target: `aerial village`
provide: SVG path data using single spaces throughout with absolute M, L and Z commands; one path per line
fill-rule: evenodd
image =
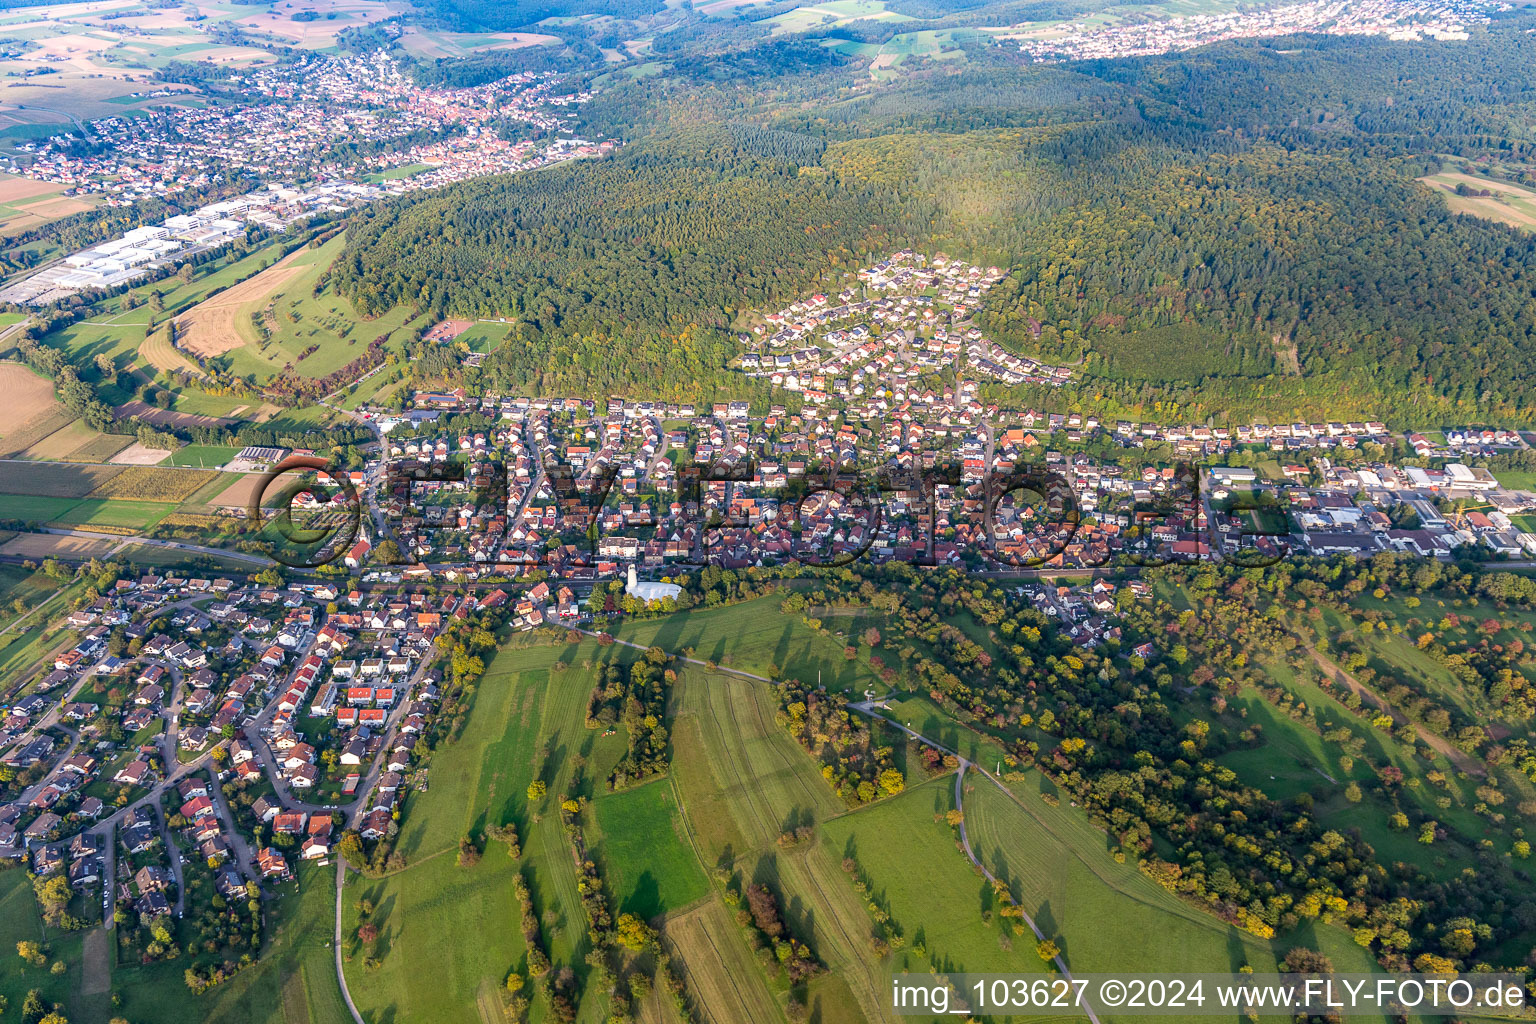
M 300 861 L 329 861 L 345 827 L 371 846 L 395 835 L 403 790 L 429 784 L 416 767 L 421 736 L 434 726 L 441 678 L 433 642 L 454 622 L 492 623 L 507 597 L 501 590 L 444 597 L 310 582 L 279 586 L 254 578 L 195 578 L 171 573 L 118 579 L 106 593 L 68 616 L 79 643 L 36 671 L 0 720 L 0 767 L 7 769 L 0 810 L 0 857 L 24 860 L 37 876 L 64 878 L 72 893 L 99 895 L 103 921 L 151 934 L 156 919 L 187 913 L 190 893 L 246 904 L 291 878 Z
M 1148 56 L 1180 51 L 1229 40 L 1273 38 L 1309 33 L 1343 36 L 1378 36 L 1396 40 L 1462 41 L 1469 38 L 1467 27 L 1487 25 L 1491 12 L 1509 10 L 1511 6 L 1498 0 L 1310 0 L 1306 2 L 1264 7 L 1244 7 L 1233 11 L 1096 25 L 1080 22 L 1022 34 L 1019 51 L 1039 62 L 1086 60 Z
M 394 60 L 379 51 L 365 56 L 310 56 L 296 63 L 235 74 L 230 85 L 256 101 L 172 107 L 144 116 L 92 120 L 92 134 L 109 143 L 78 151 L 71 132 L 19 146 L 25 157 L 4 169 L 11 173 L 72 186 L 65 194 L 101 193 L 113 205 L 127 206 L 147 198 L 171 199 L 190 188 L 211 189 L 237 171 L 268 180 L 262 189 L 218 200 L 76 253 L 0 291 L 0 301 L 41 307 L 87 290 L 119 287 L 222 246 L 250 231 L 278 232 L 317 214 L 341 212 L 383 198 L 478 176 L 527 170 L 566 160 L 603 155 L 616 147 L 613 139 L 590 142 L 570 133 L 568 109 L 590 99 L 590 93 L 552 95 L 553 74 L 523 72 L 474 88 L 431 88 L 416 85 Z M 522 125 L 526 138 L 508 140 L 486 122 Z
M 417 391 L 407 410 L 364 407 L 381 440 L 373 462 L 348 477 L 369 513 L 336 559 L 349 573 L 194 577 L 172 572 L 119 579 L 68 618 L 79 642 L 37 671 L 0 719 L 0 852 L 99 897 L 105 922 L 183 913 L 189 890 L 260 899 L 304 860 L 327 860 L 348 831 L 372 849 L 393 839 L 404 792 L 427 784 L 417 744 L 441 724 L 442 634 L 467 622 L 500 627 L 598 630 L 616 613 L 669 610 L 685 598 L 675 580 L 708 564 L 730 569 L 870 560 L 965 568 L 1007 579 L 1084 647 L 1118 638 L 1117 609 L 1149 592 L 1134 566 L 1172 560 L 1380 555 L 1519 561 L 1536 558 L 1535 493 L 1505 486 L 1481 462 L 1518 457 L 1532 446 L 1519 432 L 1465 427 L 1397 435 L 1376 421 L 1170 427 L 982 403 L 978 381 L 1024 379 L 1049 388 L 1073 371 L 1008 353 L 971 327 L 969 316 L 998 271 L 905 250 L 864 268 L 845 288 L 766 313 L 741 336 L 740 372 L 767 377 L 786 397 L 762 410 L 745 401 L 694 404 Z M 324 472 L 293 503 L 329 513 Z M 247 448 L 237 462 L 270 467 L 289 452 Z M 386 538 L 402 553 L 398 565 L 371 557 Z

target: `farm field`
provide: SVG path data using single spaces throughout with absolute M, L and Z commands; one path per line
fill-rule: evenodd
M 129 466 L 99 483 L 90 493 L 92 497 L 104 499 L 117 499 L 152 502 L 180 502 L 190 497 L 207 484 L 212 474 L 206 471 L 187 468 L 166 468 L 143 466 Z
M 693 903 L 708 894 L 710 888 L 683 829 L 673 789 L 664 779 L 599 797 L 592 805 L 594 825 L 588 829 L 588 839 L 615 900 L 616 909 L 650 920 Z
M 510 32 L 464 32 L 430 31 L 412 27 L 406 30 L 401 39 L 401 46 L 413 55 L 429 58 L 462 57 L 470 53 L 496 50 L 515 49 L 529 46 L 559 44 L 561 40 L 556 36 L 534 33 Z
M 20 362 L 0 361 L 0 388 L 8 397 L 5 410 L 0 413 L 0 457 L 13 457 L 65 426 L 74 418 L 56 400 L 51 382 Z
M 682 968 L 689 991 L 695 995 L 709 1024 L 735 1024 L 740 1021 L 782 1022 L 785 1018 L 780 1001 L 769 989 L 762 970 L 753 957 L 729 911 L 716 895 L 690 911 L 669 918 L 663 930 L 663 941 Z
M 106 532 L 137 533 L 147 529 L 174 510 L 174 504 L 144 501 L 86 499 L 75 504 L 51 520 L 51 525 L 86 530 L 97 528 Z
M 779 892 L 786 907 L 799 908 L 811 941 L 823 961 L 837 968 L 847 997 L 869 1019 L 883 1019 L 880 980 L 865 937 L 872 925 L 836 858 L 816 848 L 779 853 L 776 838 L 787 828 L 809 825 L 817 828 L 848 811 L 816 769 L 815 764 L 775 721 L 776 699 L 769 685 L 689 666 L 680 672 L 676 696 L 675 782 L 701 855 L 708 863 L 726 865 L 749 880 L 766 883 Z
M 1447 204 L 1453 212 L 1463 213 L 1529 230 L 1536 229 L 1536 191 L 1485 177 L 1455 172 L 1447 172 L 1418 179 L 1422 182 L 1443 193 Z M 1457 188 L 1462 185 L 1474 192 L 1486 192 L 1490 195 L 1458 195 Z
M 82 498 L 124 471 L 124 467 L 57 463 L 13 463 L 6 466 L 6 472 L 0 474 L 0 493 L 31 497 L 68 498 Z
M 180 319 L 180 346 L 190 353 L 205 358 L 217 356 L 246 343 L 246 339 L 237 329 L 237 320 L 248 313 L 247 306 L 259 308 L 290 279 L 310 268 L 310 264 L 304 260 L 308 250 L 301 248 L 253 276 L 197 304 Z
M 0 872 L 0 944 L 7 952 L 10 962 L 0 974 L 0 996 L 7 1000 L 11 1012 L 18 1015 L 28 992 L 37 988 L 47 1004 L 63 1004 L 73 1012 L 82 979 L 80 935 L 47 928 L 42 921 L 27 871 L 19 870 Z M 63 961 L 68 969 L 61 975 L 53 975 L 47 965 L 36 968 L 16 958 L 16 944 L 21 941 L 47 942 L 51 945 L 50 960 Z
M 0 544 L 0 554 L 37 560 L 53 556 L 81 559 L 105 556 L 117 546 L 117 541 L 105 538 L 99 539 L 58 535 L 22 533 Z
M 1499 483 L 1506 488 L 1520 490 L 1529 490 L 1536 489 L 1536 471 L 1522 470 L 1499 470 L 1495 476 Z
M 0 625 L 5 625 L 24 612 L 17 612 L 13 603 L 19 601 L 28 609 L 33 609 L 59 591 L 60 583 L 40 573 L 27 570 L 20 565 L 0 565 Z
M 797 32 L 820 26 L 833 25 L 861 19 L 869 19 L 888 22 L 906 22 L 916 20 L 908 16 L 891 10 L 880 0 L 826 0 L 826 2 L 810 4 L 776 16 L 766 21 L 776 33 Z
M 101 200 L 95 196 L 63 196 L 67 186 L 0 173 L 0 237 L 14 235 L 43 225 L 60 218 L 92 209 Z
M 219 362 L 238 375 L 254 374 L 257 380 L 269 379 L 287 369 L 307 378 L 323 377 L 364 354 L 369 344 L 379 337 L 387 337 L 389 346 L 401 344 L 411 329 L 426 326 L 426 317 L 412 318 L 409 309 L 400 306 L 371 321 L 358 314 L 349 301 L 330 289 L 314 295 L 315 284 L 340 253 L 346 235 L 341 234 L 317 248 L 309 249 L 285 269 L 294 271 L 264 296 L 254 298 L 234 312 L 233 328 L 244 344 L 227 348 Z M 261 317 L 264 326 L 259 331 L 252 321 L 252 314 Z
M 82 420 L 76 419 L 38 441 L 19 454 L 20 458 L 41 460 L 74 461 L 89 463 L 106 462 L 131 443 L 131 437 L 119 434 L 103 434 L 91 428 Z

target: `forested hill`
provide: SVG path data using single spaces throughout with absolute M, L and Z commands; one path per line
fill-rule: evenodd
M 700 397 L 718 384 L 730 344 L 726 328 L 738 309 L 796 293 L 824 272 L 855 268 L 860 260 L 910 242 L 928 211 L 875 185 L 849 185 L 819 167 L 821 140 L 762 130 L 707 128 L 631 146 L 610 160 L 568 165 L 532 174 L 472 181 L 372 209 L 358 219 L 335 271 L 340 285 L 365 312 L 378 313 L 400 302 L 464 316 L 511 316 L 519 319 L 519 343 L 500 351 L 488 371 L 515 383 L 578 394 L 645 386 L 678 397 Z
M 908 76 L 893 88 L 871 86 L 863 69 L 815 63 L 798 75 L 781 60 L 784 44 L 751 48 L 690 73 L 610 89 L 593 104 L 593 124 L 631 119 L 630 142 L 617 156 L 504 179 L 478 180 L 364 212 L 334 273 L 360 307 L 376 313 L 398 302 L 464 316 L 518 316 L 520 340 L 489 362 L 493 382 L 560 392 L 637 392 L 698 399 L 744 385 L 722 369 L 737 349 L 728 329 L 740 309 L 798 295 L 872 255 L 908 244 L 1013 268 L 979 319 L 997 340 L 1034 356 L 1086 359 L 1068 400 L 1106 395 L 1131 411 L 1173 401 L 1194 415 L 1445 416 L 1450 421 L 1533 423 L 1536 393 L 1536 235 L 1455 215 L 1415 178 L 1438 168 L 1442 154 L 1523 153 L 1536 94 L 1536 38 L 1518 21 L 1460 47 L 1312 38 L 1235 44 L 1167 58 L 1048 67 L 990 66 Z M 1482 84 L 1459 99 L 1474 64 Z

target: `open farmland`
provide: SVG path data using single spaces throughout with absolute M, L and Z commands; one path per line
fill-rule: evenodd
M 1419 179 L 1444 195 L 1446 203 L 1452 211 L 1471 215 L 1528 230 L 1536 230 L 1536 191 L 1490 178 L 1455 172 L 1447 172 Z M 1458 188 L 1462 186 L 1471 194 L 1458 194 Z
M 390 348 L 403 344 L 407 336 L 426 324 L 427 317 L 413 317 L 409 308 L 397 307 L 375 319 L 367 319 L 330 286 L 315 294 L 320 278 L 340 254 L 346 235 L 341 234 L 317 248 L 307 249 L 284 269 L 284 279 L 275 287 L 267 287 L 266 293 L 234 311 L 226 309 L 209 319 L 220 324 L 219 332 L 231 326 L 245 343 L 224 351 L 218 361 L 238 375 L 253 374 L 259 382 L 285 372 L 311 378 L 323 377 L 365 354 L 373 340 L 383 337 Z
M 708 893 L 708 883 L 690 846 L 679 816 L 673 788 L 663 779 L 603 796 L 593 803 L 594 825 L 587 831 L 594 855 L 606 870 L 607 883 L 615 898 L 617 909 L 648 920 L 691 904 Z
M 584 725 L 590 673 L 577 667 L 558 668 L 598 657 L 599 647 L 590 641 L 579 645 L 507 650 L 496 654 L 479 684 L 472 713 L 461 737 L 432 756 L 430 791 L 411 797 L 398 846 L 410 866 L 382 880 L 349 883 L 349 888 L 390 910 L 379 926 L 391 936 L 378 970 L 365 974 L 358 962 L 347 966 L 353 996 L 368 1019 L 391 1016 L 474 1020 L 483 983 L 497 984 L 525 955 L 510 880 L 520 868 L 526 875 L 536 908 L 544 916 L 543 939 L 555 964 L 580 964 L 589 943 L 568 843 L 552 802 L 570 785 L 573 759 L 579 753 L 588 760 L 588 777 L 602 777 L 623 752 L 623 739 L 599 736 Z M 488 842 L 484 857 L 474 868 L 458 867 L 455 854 L 460 838 L 508 820 L 518 823 L 524 854 L 521 862 L 511 860 L 498 842 Z M 528 804 L 526 789 L 535 776 L 545 780 L 550 795 L 536 806 Z M 357 927 L 349 898 L 347 930 Z M 477 934 L 478 941 L 467 946 L 456 937 Z M 550 759 L 541 765 L 539 751 L 547 746 Z M 644 865 L 630 867 L 637 879 Z
M 81 499 L 123 471 L 122 467 L 52 463 L 10 463 L 0 475 L 0 493 L 38 497 Z
M 62 196 L 67 186 L 0 173 L 0 236 L 15 235 L 57 219 L 93 208 L 99 200 L 89 196 Z
M 116 547 L 116 542 L 111 540 L 60 535 L 22 533 L 0 545 L 0 555 L 38 560 L 49 557 L 64 557 L 74 559 L 81 559 L 106 556 Z
M 73 418 L 55 399 L 52 382 L 19 362 L 0 362 L 0 389 L 7 397 L 4 410 L 0 412 L 0 457 L 15 456 L 67 424 Z
M 689 989 L 695 996 L 709 1024 L 736 1024 L 741 1021 L 777 1022 L 785 1019 L 780 1002 L 768 988 L 762 971 L 742 937 L 740 929 L 718 897 L 713 897 L 705 903 L 685 913 L 669 918 L 663 931 L 665 943 L 680 963 Z
M 177 320 L 180 346 L 195 355 L 206 358 L 219 355 L 246 344 L 246 339 L 236 328 L 240 316 L 248 317 L 251 310 L 245 307 L 259 308 L 291 278 L 310 269 L 311 264 L 304 260 L 307 249 L 301 248 L 255 276 L 201 302 Z
M 204 471 L 184 468 L 164 468 L 141 466 L 125 467 L 100 483 L 89 495 L 94 498 L 158 502 L 179 502 L 188 498 L 209 482 L 211 474 Z
M 28 459 L 93 463 L 106 462 L 132 442 L 127 435 L 101 433 L 89 427 L 84 421 L 75 419 L 28 447 L 19 457 Z
M 788 675 L 821 680 L 828 688 L 858 693 L 868 687 L 883 693 L 886 689 L 864 660 L 849 661 L 844 655 L 842 643 L 827 635 L 812 632 L 795 616 L 780 611 L 781 596 L 769 596 L 718 608 L 696 608 L 659 619 L 625 622 L 614 630 L 615 637 L 648 646 L 656 645 L 673 652 L 691 648 L 696 658 L 771 678 Z
M 179 371 L 195 375 L 200 372 L 198 366 L 171 343 L 168 330 L 160 330 L 146 338 L 138 347 L 137 351 L 144 365 L 161 374 L 171 374 Z
M 406 30 L 401 39 L 401 46 L 413 55 L 429 58 L 462 57 L 475 52 L 514 49 L 531 46 L 561 44 L 558 36 L 520 32 L 478 32 L 474 33 L 439 31 L 431 31 L 413 27 Z

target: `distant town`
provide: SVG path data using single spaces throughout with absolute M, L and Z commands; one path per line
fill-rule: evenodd
M 1020 51 L 1039 61 L 1069 61 L 1157 55 L 1195 48 L 1227 40 L 1273 38 L 1304 33 L 1381 36 L 1400 41 L 1426 38 L 1445 41 L 1467 40 L 1469 27 L 1488 24 L 1490 12 L 1509 10 L 1511 5 L 1495 0 L 1311 0 L 1311 2 L 1251 8 L 1216 14 L 1183 16 L 1149 21 L 1098 26 L 1077 22 L 1020 42 Z

